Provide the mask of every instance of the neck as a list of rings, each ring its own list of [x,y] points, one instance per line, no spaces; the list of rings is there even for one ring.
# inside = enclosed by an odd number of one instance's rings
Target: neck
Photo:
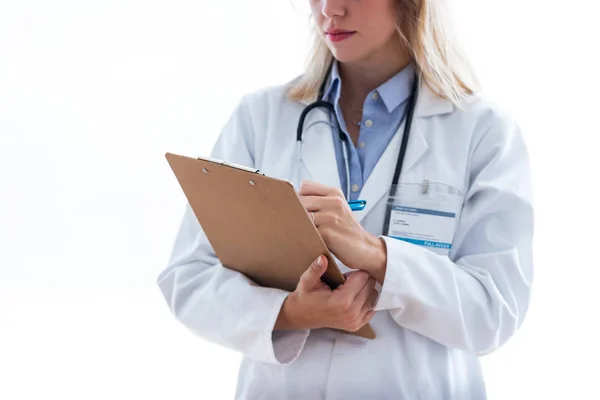
[[[340,74],[344,83],[342,86],[342,96],[346,98],[351,98],[357,101],[362,102],[369,93],[381,85],[407,66],[411,61],[409,56],[406,52],[398,51],[396,48],[395,51],[382,51],[380,55],[371,57],[369,59],[351,63],[339,63]],[[390,57],[390,54],[395,54],[395,57]]]

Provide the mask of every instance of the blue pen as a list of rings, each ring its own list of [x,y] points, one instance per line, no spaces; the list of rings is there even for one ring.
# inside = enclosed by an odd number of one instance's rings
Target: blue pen
[[[360,211],[364,209],[366,205],[366,201],[364,200],[355,200],[353,201],[348,201],[348,203],[352,211]]]

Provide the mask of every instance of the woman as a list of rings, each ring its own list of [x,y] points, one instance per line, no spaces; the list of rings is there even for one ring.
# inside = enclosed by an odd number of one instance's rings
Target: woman
[[[316,32],[315,44],[306,73],[293,82],[246,95],[217,140],[212,157],[257,168],[268,175],[296,182],[301,200],[326,243],[348,275],[346,283],[332,291],[319,280],[327,265],[322,256],[308,267],[294,293],[257,286],[246,277],[220,264],[188,206],[168,267],[159,277],[159,286],[177,318],[195,334],[243,354],[236,399],[485,399],[486,391],[477,357],[499,348],[518,330],[528,309],[532,277],[533,210],[527,150],[518,127],[512,119],[476,93],[449,33],[442,2],[438,0],[310,0]],[[308,104],[320,99],[333,103],[333,111],[321,106],[310,110],[302,126],[302,161],[297,161],[296,124]],[[355,331],[369,322],[378,336],[371,341],[333,329]],[[346,202],[360,197],[367,200],[366,210],[352,213]]]

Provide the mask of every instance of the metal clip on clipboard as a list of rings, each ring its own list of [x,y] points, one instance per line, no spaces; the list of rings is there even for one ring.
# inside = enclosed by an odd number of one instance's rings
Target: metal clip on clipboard
[[[263,173],[258,169],[251,168],[241,165],[229,162],[223,160],[206,157],[196,156],[197,159],[222,165],[238,169],[247,171],[252,173],[259,174],[263,176],[265,176],[265,174]]]

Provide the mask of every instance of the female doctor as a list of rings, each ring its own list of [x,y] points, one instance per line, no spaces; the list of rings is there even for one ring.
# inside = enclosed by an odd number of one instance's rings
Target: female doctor
[[[236,391],[237,399],[431,399],[458,400],[487,398],[478,358],[497,349],[516,333],[526,314],[531,292],[533,217],[530,173],[526,146],[516,122],[478,93],[450,35],[442,0],[309,0],[317,38],[305,74],[286,84],[246,95],[224,128],[212,152],[212,157],[255,168],[271,176],[295,182],[302,203],[349,279],[332,292],[320,279],[327,266],[322,256],[308,266],[294,293],[259,286],[219,262],[188,205],[168,267],[159,275],[158,284],[173,314],[196,335],[243,354]],[[378,336],[373,341],[329,328],[355,331],[369,322]],[[347,201],[359,199],[368,201],[364,211],[352,212]]]

